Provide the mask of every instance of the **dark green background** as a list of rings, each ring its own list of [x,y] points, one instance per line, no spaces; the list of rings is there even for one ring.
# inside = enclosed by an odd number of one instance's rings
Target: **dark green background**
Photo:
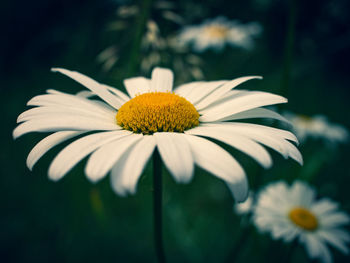
[[[43,134],[29,134],[13,142],[11,133],[15,126],[17,116],[26,109],[26,102],[33,96],[43,93],[49,88],[70,92],[77,92],[82,87],[67,78],[51,73],[50,68],[54,66],[77,70],[100,81],[122,89],[121,80],[132,73],[126,69],[130,55],[127,48],[123,52],[121,62],[114,68],[113,73],[102,73],[95,57],[111,43],[118,43],[118,39],[110,32],[105,30],[107,24],[113,20],[118,1],[48,1],[39,0],[35,1],[6,1],[1,3],[0,80],[1,98],[0,213],[0,262],[154,262],[152,215],[152,181],[150,164],[140,181],[137,194],[132,197],[120,198],[112,192],[107,178],[95,185],[90,184],[83,174],[83,162],[56,184],[47,179],[47,167],[60,146],[48,153],[30,172],[25,165],[26,156],[37,141],[43,138]],[[207,80],[224,79],[253,74],[264,75],[264,80],[244,84],[244,88],[270,91],[287,96],[290,102],[282,108],[307,115],[324,114],[332,121],[350,128],[349,107],[350,5],[348,0],[328,1],[283,1],[263,0],[191,2],[183,0],[176,2],[176,11],[192,23],[200,22],[204,18],[222,15],[245,22],[258,21],[264,26],[263,34],[256,42],[256,48],[250,52],[229,48],[223,53],[207,52],[202,55],[204,61],[203,68]],[[223,182],[198,169],[194,179],[189,185],[177,185],[166,171],[164,177],[164,231],[165,249],[169,262],[224,262],[237,241],[241,227],[241,219],[232,212],[233,201]],[[350,213],[349,187],[350,183],[349,146],[344,144],[329,151],[319,140],[301,148],[305,161],[305,166],[314,171],[315,176],[312,182],[322,196],[328,196],[341,203],[341,208]],[[294,180],[303,174],[303,169],[273,153],[275,167],[265,172],[250,159],[242,154],[231,151],[245,167],[253,189],[268,181],[280,179]],[[288,245],[271,241],[268,235],[260,235],[254,229],[237,261],[244,262],[280,262],[288,249]],[[297,248],[293,254],[293,262],[308,262],[302,248]],[[347,262],[348,258],[335,251],[336,262]],[[161,24],[162,31],[179,29],[173,25]],[[133,41],[134,27],[127,31],[129,41]],[[153,12],[152,16],[157,20],[158,14]],[[132,74],[139,75],[138,69]]]

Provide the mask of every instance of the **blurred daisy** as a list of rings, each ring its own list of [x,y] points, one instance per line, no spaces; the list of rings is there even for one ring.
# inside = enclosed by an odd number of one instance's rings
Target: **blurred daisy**
[[[338,204],[328,199],[315,200],[316,191],[301,181],[296,181],[290,187],[284,182],[280,182],[274,183],[268,186],[259,194],[256,205],[254,209],[254,221],[258,229],[265,232],[271,232],[273,239],[283,239],[284,241],[289,242],[296,238],[305,246],[308,254],[311,258],[318,258],[324,262],[332,262],[331,252],[326,245],[328,243],[344,253],[348,253],[348,249],[346,243],[350,241],[350,236],[345,230],[340,227],[348,223],[350,219],[348,215],[338,210]]]
[[[293,126],[294,131],[299,140],[303,142],[309,137],[318,138],[325,140],[332,143],[337,142],[339,143],[347,141],[349,137],[349,133],[346,128],[338,124],[334,124],[329,122],[326,117],[321,115],[317,115],[312,117],[290,113],[286,113],[285,116],[290,121]]]
[[[250,49],[254,46],[253,37],[259,35],[262,30],[261,25],[255,22],[243,25],[237,21],[230,21],[224,17],[218,17],[214,19],[207,20],[200,25],[185,27],[180,33],[178,37],[178,41],[180,45],[193,45],[193,49],[198,52],[202,52],[210,48],[219,51],[223,49],[226,44],[246,49]]]
[[[244,201],[248,193],[248,184],[244,171],[238,162],[226,151],[214,143],[201,137],[208,137],[225,143],[249,155],[267,169],[273,164],[270,155],[260,144],[265,145],[279,152],[286,158],[290,157],[302,164],[302,158],[298,150],[290,141],[297,142],[296,136],[287,131],[260,125],[228,121],[251,118],[272,118],[284,120],[283,117],[272,111],[259,107],[280,103],[286,103],[286,98],[265,92],[233,90],[236,86],[248,80],[262,78],[256,76],[242,77],[237,79],[205,82],[194,82],[182,85],[173,90],[173,72],[167,69],[157,68],[153,70],[151,79],[136,77],[124,81],[128,95],[114,88],[99,83],[80,73],[54,67],[53,72],[59,72],[75,80],[90,90],[74,95],[48,89],[48,94],[37,96],[31,99],[27,105],[37,106],[22,113],[18,118],[19,125],[13,132],[14,139],[29,132],[55,132],[42,140],[31,151],[27,159],[27,165],[30,170],[42,155],[59,143],[75,137],[80,136],[60,152],[51,163],[48,173],[51,179],[58,180],[66,174],[83,158],[90,155],[85,168],[86,176],[93,182],[100,180],[110,172],[113,189],[119,194],[135,193],[138,180],[156,146],[164,163],[177,182],[186,183],[192,179],[195,164],[210,172],[227,183],[237,201]],[[95,100],[95,95],[101,100]]]

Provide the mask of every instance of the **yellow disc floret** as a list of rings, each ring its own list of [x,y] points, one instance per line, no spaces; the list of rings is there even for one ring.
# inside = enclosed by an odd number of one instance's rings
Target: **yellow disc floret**
[[[172,93],[167,92],[155,92],[153,93],[147,93],[139,95],[124,104],[119,110],[116,116],[117,124],[126,130],[130,130],[136,133],[152,134],[156,132],[183,132],[188,129],[198,126],[199,122],[199,114],[193,105],[184,98]]]
[[[226,26],[220,25],[211,25],[204,28],[204,33],[210,37],[213,38],[221,39],[225,38],[228,34],[229,30]]]
[[[301,207],[297,207],[292,209],[289,213],[289,219],[296,225],[306,230],[311,231],[317,229],[318,225],[318,221],[316,217],[313,213],[306,209]]]

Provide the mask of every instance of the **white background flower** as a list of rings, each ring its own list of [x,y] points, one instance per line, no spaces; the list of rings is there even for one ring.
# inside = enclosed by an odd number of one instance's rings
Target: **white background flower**
[[[151,79],[139,77],[124,80],[128,95],[114,88],[99,83],[77,72],[57,68],[52,70],[64,74],[91,90],[72,95],[49,89],[48,94],[37,96],[31,99],[27,104],[35,107],[24,112],[18,118],[19,125],[13,132],[14,139],[29,132],[55,132],[38,143],[32,150],[27,159],[29,170],[49,150],[56,145],[74,137],[80,137],[63,149],[54,159],[49,168],[49,177],[54,180],[60,179],[85,157],[90,155],[85,168],[86,175],[90,181],[95,182],[103,178],[111,171],[111,183],[114,190],[119,194],[135,193],[137,183],[156,146],[164,163],[177,182],[186,183],[192,179],[195,164],[210,172],[227,183],[237,201],[245,200],[248,193],[248,183],[244,171],[238,162],[228,152],[209,140],[202,138],[206,137],[221,141],[246,153],[266,168],[272,165],[271,156],[260,144],[265,145],[279,152],[286,158],[290,157],[302,164],[302,158],[298,150],[290,141],[297,142],[296,137],[290,132],[261,125],[228,121],[251,118],[274,118],[284,121],[283,117],[272,111],[259,107],[280,103],[286,103],[286,99],[280,96],[264,92],[237,90],[232,89],[245,81],[261,78],[256,76],[244,77],[232,80],[188,83],[180,86],[172,93],[173,75],[170,70],[158,68],[153,70]],[[182,132],[169,132],[165,126],[174,124],[168,119],[171,118],[181,126],[187,118],[176,114],[177,101],[183,97],[198,115],[199,126],[194,126]],[[116,123],[116,115],[131,104],[140,114],[133,115],[129,124],[134,128],[141,125],[145,130],[156,122],[163,121],[163,128],[149,133],[137,133],[124,129]],[[152,101],[160,93],[174,101],[157,112],[150,112],[160,106],[143,102],[143,95]],[[167,113],[168,109],[175,110],[174,116]],[[124,110],[125,116],[130,117],[128,110]],[[135,101],[141,101],[141,107]],[[102,100],[95,100],[95,95]]]
[[[328,142],[334,143],[338,142],[339,143],[347,141],[349,137],[349,133],[346,128],[341,125],[337,124],[330,123],[325,116],[321,115],[312,116],[312,117],[302,115],[298,115],[289,112],[285,114],[286,118],[290,121],[293,126],[293,130],[298,138],[302,142],[306,141],[308,137],[318,139],[322,139]]]
[[[304,245],[308,253],[311,258],[318,258],[325,262],[332,262],[331,252],[326,245],[327,243],[335,247],[344,253],[348,253],[348,249],[346,245],[350,240],[350,236],[341,226],[349,223],[350,219],[348,215],[338,210],[338,204],[328,199],[315,200],[316,191],[301,181],[296,181],[290,187],[284,182],[279,182],[271,184],[261,191],[258,197],[254,212],[254,222],[258,229],[264,232],[270,232],[274,239],[282,239],[287,242],[289,242],[296,238]]]
[[[254,46],[253,38],[258,35],[259,35],[262,30],[261,25],[255,22],[243,24],[237,21],[230,21],[224,17],[217,17],[217,18],[206,20],[202,24],[194,26],[187,26],[179,33],[178,40],[180,45],[193,45],[193,49],[199,53],[211,48],[218,51],[222,49],[227,44],[246,49],[250,49]]]

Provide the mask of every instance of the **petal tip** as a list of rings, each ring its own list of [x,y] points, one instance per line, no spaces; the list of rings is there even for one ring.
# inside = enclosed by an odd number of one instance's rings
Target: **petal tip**
[[[18,132],[18,127],[16,127],[13,132],[12,135],[13,139],[15,140],[22,135]]]
[[[57,174],[49,173],[48,176],[49,179],[55,182],[56,182],[62,177]]]
[[[303,158],[300,158],[300,159],[296,161],[299,163],[302,167],[304,163],[303,161]]]
[[[33,166],[32,166],[28,164],[27,163],[27,167],[30,171],[31,173],[33,169]]]
[[[89,182],[93,184],[98,184],[96,183],[100,180],[98,179],[96,179],[90,176],[86,175],[87,178]]]
[[[57,67],[53,67],[52,69],[51,67],[51,72],[61,72],[62,70],[66,70],[65,69]]]

